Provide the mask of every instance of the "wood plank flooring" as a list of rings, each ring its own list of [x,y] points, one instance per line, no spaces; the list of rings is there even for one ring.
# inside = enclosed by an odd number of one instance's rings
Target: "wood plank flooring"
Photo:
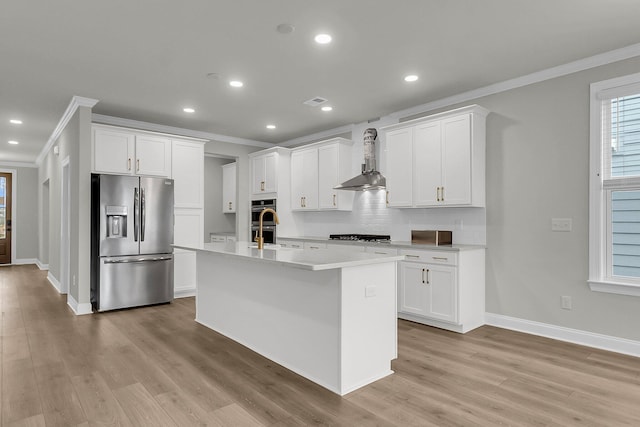
[[[35,266],[0,267],[1,349],[0,392],[1,426],[296,426],[319,425],[361,426],[487,426],[502,425],[525,426],[640,426],[640,359],[485,326],[465,335],[461,335],[405,321],[399,321],[399,357],[393,364],[394,374],[342,398],[194,322],[194,299],[178,299],[173,304],[76,317],[66,305],[66,296],[58,294]]]

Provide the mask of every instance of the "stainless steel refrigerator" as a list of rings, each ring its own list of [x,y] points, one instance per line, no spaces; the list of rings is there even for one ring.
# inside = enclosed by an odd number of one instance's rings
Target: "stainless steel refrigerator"
[[[91,195],[91,302],[94,310],[102,311],[169,302],[173,300],[174,289],[173,276],[173,226],[174,184],[172,179],[126,176],[92,174]]]

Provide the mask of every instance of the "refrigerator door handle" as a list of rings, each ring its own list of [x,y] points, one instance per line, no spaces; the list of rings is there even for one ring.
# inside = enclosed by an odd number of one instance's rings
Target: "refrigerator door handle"
[[[138,242],[139,214],[139,201],[138,188],[134,188],[134,237],[134,241]]]
[[[161,257],[145,258],[123,259],[105,259],[103,264],[116,264],[135,263],[139,263],[159,261],[168,261],[174,259],[171,257],[165,257],[159,256]]]
[[[144,188],[141,187],[141,227],[140,240],[143,241],[145,240],[145,226],[146,212],[145,205],[146,207],[145,198],[145,193]]]

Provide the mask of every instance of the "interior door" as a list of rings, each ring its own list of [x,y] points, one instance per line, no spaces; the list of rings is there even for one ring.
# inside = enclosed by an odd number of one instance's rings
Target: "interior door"
[[[7,264],[11,263],[11,234],[12,224],[11,213],[12,195],[11,191],[12,187],[12,175],[9,173],[0,173],[0,264]]]

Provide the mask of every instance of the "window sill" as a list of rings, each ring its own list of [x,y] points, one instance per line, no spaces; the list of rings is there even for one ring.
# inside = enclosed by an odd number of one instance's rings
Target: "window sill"
[[[589,280],[588,282],[591,290],[593,291],[600,292],[634,296],[640,296],[640,285],[620,282],[604,281]]]

